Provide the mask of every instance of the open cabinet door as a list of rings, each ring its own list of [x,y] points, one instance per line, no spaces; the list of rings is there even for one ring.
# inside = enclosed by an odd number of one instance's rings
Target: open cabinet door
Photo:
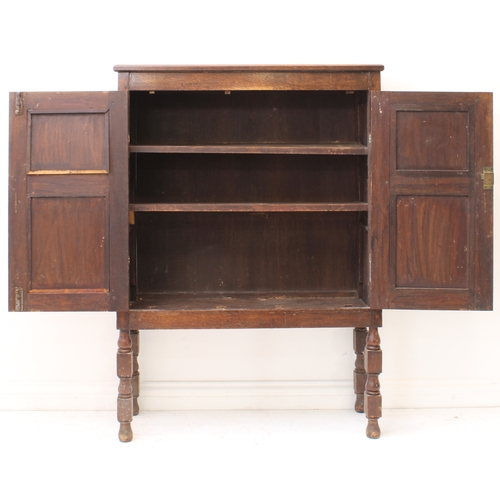
[[[10,98],[10,169],[9,192],[9,310],[43,310],[126,310],[128,306],[128,103],[126,92],[71,92],[67,93],[11,93]]]
[[[447,93],[371,92],[371,146],[369,157],[370,305],[375,308],[492,310],[493,251],[492,93]]]

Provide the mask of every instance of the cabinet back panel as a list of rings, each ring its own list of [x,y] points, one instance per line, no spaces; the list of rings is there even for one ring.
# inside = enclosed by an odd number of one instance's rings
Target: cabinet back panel
[[[131,92],[131,143],[141,145],[240,144],[266,143],[277,144],[310,144],[344,142],[361,142],[362,131],[359,125],[360,115],[357,107],[358,99],[356,94],[339,91],[261,91],[257,92],[235,91],[228,94],[221,91],[209,91],[189,92],[176,91],[172,92]]]
[[[135,223],[137,234],[137,293],[194,292],[299,291],[352,291],[358,288],[358,235],[359,214],[351,212],[334,213],[294,213],[137,213]]]
[[[131,201],[139,203],[211,203],[250,202],[262,203],[269,202],[347,202],[366,201],[361,198],[358,177],[359,164],[366,163],[366,158],[346,156],[259,155],[173,154],[164,155],[156,154],[138,154],[135,163],[136,167],[135,196]]]

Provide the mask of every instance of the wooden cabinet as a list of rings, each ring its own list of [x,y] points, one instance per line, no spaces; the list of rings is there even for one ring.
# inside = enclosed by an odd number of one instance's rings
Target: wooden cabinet
[[[10,210],[10,310],[116,310],[120,332],[118,355],[120,440],[132,440],[131,417],[139,412],[138,330],[163,328],[354,327],[356,409],[368,417],[367,436],[378,437],[381,402],[378,377],[383,368],[378,330],[382,323],[382,309],[492,309],[492,94],[380,92],[380,66],[182,67],[118,66],[119,91],[99,93],[11,93]]]

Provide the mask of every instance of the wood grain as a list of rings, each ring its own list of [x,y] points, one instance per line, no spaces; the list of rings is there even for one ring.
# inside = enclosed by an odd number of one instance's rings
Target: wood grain
[[[288,293],[284,294],[254,293],[219,294],[213,293],[179,294],[151,294],[142,296],[133,304],[129,314],[121,319],[132,328],[152,329],[159,328],[273,328],[300,327],[333,327],[348,326],[353,321],[359,324],[380,324],[380,317],[371,315],[371,310],[357,297],[355,290],[332,293],[318,293],[312,294]]]
[[[380,269],[374,271],[372,289],[369,302],[373,307],[424,309],[490,309],[492,296],[491,268],[492,256],[492,230],[491,193],[485,190],[480,178],[485,165],[490,163],[492,148],[491,135],[477,132],[486,130],[491,123],[491,94],[457,93],[417,93],[377,92],[372,95],[372,147],[369,156],[369,171],[372,178],[370,207],[372,257]]]
[[[281,143],[285,149],[291,146],[323,145],[335,152],[335,145],[339,143],[339,151],[349,152],[349,148],[340,146],[345,143],[358,147],[361,143],[357,107],[358,101],[356,93],[321,91],[307,92],[291,91],[283,92],[273,90],[257,92],[241,91],[231,93],[202,91],[196,92],[131,92],[131,138],[133,146],[236,146],[240,148],[245,144],[249,153],[256,144],[260,148],[267,146],[271,150]]]
[[[130,152],[135,153],[182,153],[186,154],[193,153],[241,154],[271,154],[278,155],[287,154],[291,155],[293,154],[308,155],[312,154],[321,155],[365,155],[369,152],[366,145],[354,142],[350,143],[332,143],[323,144],[291,144],[287,145],[283,144],[234,144],[230,145],[222,144],[188,145],[130,145]]]
[[[17,289],[23,292],[25,310],[114,310],[128,308],[128,196],[127,97],[125,93],[99,92],[36,93],[21,93],[22,113],[15,115],[15,94],[11,111],[10,200],[10,237],[11,295]],[[15,300],[11,298],[9,307],[15,307]]]
[[[123,66],[114,67],[124,77],[119,78],[121,90],[246,90],[315,90],[319,89],[330,90],[380,90],[380,73],[383,69],[382,65],[304,66],[148,66]]]
[[[333,157],[326,155],[289,156],[285,155],[258,155],[176,154],[139,154],[132,158],[134,173],[134,182],[131,198],[135,204],[158,203],[266,204],[270,205],[286,204],[290,207],[294,204],[341,204],[366,202],[366,191],[360,186],[359,177],[366,174],[366,157]]]
[[[169,292],[298,291],[329,291],[358,289],[358,256],[357,227],[359,215],[355,212],[263,213],[243,213],[139,212],[134,216],[137,233],[137,293]]]

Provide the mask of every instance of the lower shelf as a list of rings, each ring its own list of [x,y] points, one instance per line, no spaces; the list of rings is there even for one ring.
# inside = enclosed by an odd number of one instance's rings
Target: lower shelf
[[[119,327],[134,329],[183,329],[256,328],[350,327],[359,326],[381,326],[381,311],[372,310],[363,301],[352,294],[342,292],[341,296],[337,293],[298,293],[290,294],[268,293],[247,293],[227,294],[199,293],[195,294],[185,293],[159,294],[143,295],[131,304],[129,312],[119,314]]]

